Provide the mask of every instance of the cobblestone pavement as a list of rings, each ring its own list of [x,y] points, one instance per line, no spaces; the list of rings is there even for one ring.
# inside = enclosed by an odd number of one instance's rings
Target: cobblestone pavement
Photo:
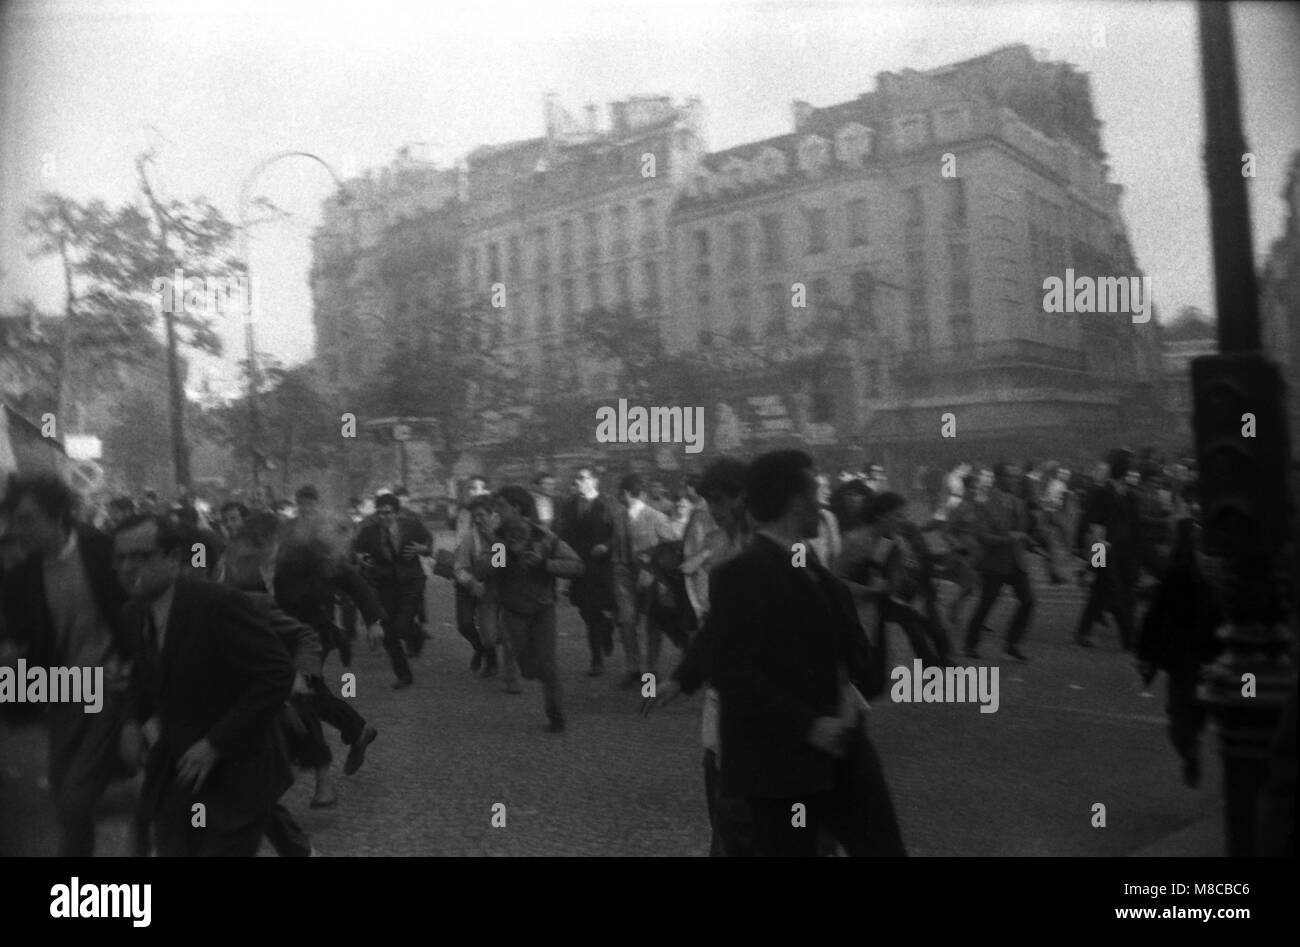
[[[706,855],[710,830],[703,805],[698,696],[642,718],[639,692],[616,689],[623,662],[616,652],[605,677],[588,679],[585,634],[575,609],[561,605],[559,655],[569,729],[561,735],[546,734],[539,685],[525,682],[522,696],[504,694],[499,678],[481,680],[468,671],[469,647],[455,631],[449,582],[433,578],[428,593],[433,638],[415,664],[416,686],[396,693],[383,652],[359,650],[357,706],[381,733],[355,777],[336,776],[340,805],[329,810],[310,810],[311,777],[305,773],[286,799],[323,855]],[[1207,734],[1202,788],[1186,789],[1165,734],[1163,682],[1157,679],[1155,695],[1143,694],[1130,657],[1118,651],[1114,631],[1097,630],[1098,647],[1085,652],[1070,643],[1083,593],[1075,587],[1041,588],[1040,606],[1024,649],[1032,660],[1026,665],[1000,659],[1000,641],[985,638],[981,664],[999,664],[1001,691],[999,712],[982,715],[975,704],[892,704],[887,693],[872,705],[871,734],[883,759],[909,852],[915,855],[1124,855],[1214,814],[1221,802],[1216,744]],[[11,734],[5,799],[38,810],[40,794],[32,792],[41,744],[38,733]],[[101,824],[101,854],[124,854],[131,785],[122,783],[109,794]],[[910,666],[913,657],[901,633],[890,632],[890,664]],[[1011,615],[1009,594],[995,609],[988,624],[999,631]],[[29,837],[48,824],[48,811],[33,812],[23,823]],[[1092,827],[1094,803],[1106,805],[1106,828]],[[345,752],[334,731],[326,729],[336,749],[336,772]],[[326,671],[336,689],[341,669],[335,656]],[[495,804],[504,805],[505,827],[492,826]],[[677,652],[666,644],[662,672],[670,670]]]

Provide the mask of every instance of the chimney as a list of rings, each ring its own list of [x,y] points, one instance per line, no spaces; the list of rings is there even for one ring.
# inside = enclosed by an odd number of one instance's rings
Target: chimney
[[[803,100],[794,100],[792,104],[794,127],[794,132],[799,132],[803,129],[814,110],[812,106],[807,102]]]
[[[598,131],[598,107],[594,104],[589,104],[585,106],[587,131],[594,133]]]

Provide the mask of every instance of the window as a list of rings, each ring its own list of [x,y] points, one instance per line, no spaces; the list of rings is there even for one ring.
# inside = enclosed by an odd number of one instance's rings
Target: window
[[[546,228],[538,228],[535,232],[536,276],[540,279],[548,275],[550,270],[550,258],[549,235]]]
[[[898,148],[903,151],[919,148],[925,145],[927,140],[926,115],[922,113],[901,118],[897,120],[895,125]]]
[[[576,287],[573,278],[566,278],[561,282],[562,301],[563,311],[560,316],[564,325],[569,326],[573,325],[577,311]]]
[[[743,270],[747,267],[749,254],[748,247],[748,227],[744,222],[736,222],[729,225],[729,237],[731,248],[731,265],[734,269]]]
[[[710,247],[709,234],[707,230],[703,229],[693,231],[693,239],[696,258],[703,260],[708,258]]]
[[[656,212],[655,202],[653,198],[645,198],[640,201],[642,225],[642,237],[641,241],[643,250],[650,250],[657,249],[659,245],[659,223]]]
[[[790,305],[790,295],[786,287],[780,283],[768,283],[765,288],[769,321],[769,329],[773,334],[784,335],[787,328]]]
[[[574,264],[573,248],[574,244],[574,228],[572,220],[564,220],[560,226],[560,238],[561,268],[566,271],[571,270]]]
[[[661,306],[659,271],[659,265],[654,259],[643,263],[643,271],[646,295],[646,304],[649,309],[656,310]]]
[[[834,400],[831,392],[819,389],[812,393],[810,408],[811,422],[819,424],[832,424],[834,411]]]
[[[599,215],[593,212],[589,212],[584,215],[584,227],[586,234],[586,265],[594,265],[599,259],[600,236],[599,231]]]
[[[551,305],[551,287],[547,284],[541,284],[539,291],[539,312],[538,329],[539,333],[544,334],[551,332],[553,327]]]
[[[864,246],[868,243],[867,201],[863,199],[857,199],[848,202],[846,206],[848,222],[849,240],[849,246]]]
[[[816,208],[805,211],[808,231],[808,248],[807,253],[810,255],[825,252],[828,247],[828,236],[827,213],[824,209]]]
[[[524,307],[516,302],[516,304],[508,311],[512,314],[511,327],[511,337],[518,340],[524,336],[527,319],[526,313]]]
[[[471,286],[477,286],[481,277],[480,274],[480,256],[478,248],[470,248],[467,252],[467,264],[468,276],[467,283]]]
[[[770,263],[782,262],[784,258],[784,250],[782,240],[781,216],[777,214],[767,214],[761,218],[764,247],[764,261]]]
[[[603,306],[603,296],[601,274],[593,272],[588,275],[588,286],[589,306],[593,309]]]
[[[930,336],[928,323],[923,319],[915,319],[910,324],[910,333],[911,351],[919,353],[927,353],[930,348]]]
[[[513,236],[508,239],[508,249],[510,273],[512,279],[518,280],[522,279],[523,263],[520,238],[516,236]]]
[[[502,275],[500,256],[500,247],[498,243],[494,242],[488,246],[488,251],[489,283],[496,283],[501,281]]]
[[[813,279],[810,289],[809,309],[817,318],[831,318],[836,315],[835,311],[827,307],[833,302],[831,297],[830,280],[824,276]]]
[[[961,350],[971,351],[975,343],[972,323],[969,312],[961,313],[954,313],[951,323],[954,346]]]
[[[866,390],[868,397],[880,397],[880,366],[877,360],[871,359],[864,362],[864,379]]]
[[[924,209],[920,187],[911,187],[903,191],[906,204],[906,226],[909,231],[918,231],[923,229],[924,223]],[[909,237],[915,235],[909,232]]]
[[[632,303],[632,294],[630,276],[628,267],[624,266],[619,266],[615,274],[618,297],[618,301],[621,306],[631,307]]]
[[[750,331],[751,315],[750,311],[751,301],[750,291],[748,285],[741,285],[733,288],[731,292],[732,322],[733,333],[738,338],[747,337]]]
[[[967,225],[967,216],[966,197],[963,178],[953,178],[947,180],[944,185],[947,190],[949,201],[949,211],[948,218],[950,226],[964,229]]]
[[[873,298],[874,284],[872,274],[868,271],[857,271],[852,274],[851,280],[852,306],[855,314],[863,328],[869,331],[876,330]]]
[[[925,309],[926,299],[926,287],[924,253],[919,248],[907,251],[908,295],[909,310],[914,314],[923,313]]]
[[[625,205],[619,205],[614,208],[613,214],[614,228],[613,251],[615,257],[622,257],[628,254],[628,211]]]

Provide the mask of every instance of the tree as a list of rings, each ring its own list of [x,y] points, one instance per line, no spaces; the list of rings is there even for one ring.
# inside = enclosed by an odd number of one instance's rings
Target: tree
[[[135,160],[141,190],[137,201],[112,209],[99,199],[82,204],[62,195],[44,193],[24,215],[24,234],[33,241],[32,257],[57,255],[63,265],[66,296],[65,315],[55,368],[55,401],[61,406],[74,377],[75,353],[86,349],[94,356],[86,361],[100,376],[76,377],[79,386],[93,385],[104,373],[119,375],[124,367],[158,357],[163,350],[153,334],[161,314],[166,345],[173,463],[177,485],[189,485],[188,456],[184,436],[184,365],[179,352],[181,346],[219,355],[220,341],[213,326],[214,313],[177,305],[160,314],[154,281],[171,278],[178,269],[186,276],[225,280],[242,273],[241,264],[223,255],[235,229],[204,197],[189,201],[167,200],[156,193],[147,174],[155,156],[148,150]]]

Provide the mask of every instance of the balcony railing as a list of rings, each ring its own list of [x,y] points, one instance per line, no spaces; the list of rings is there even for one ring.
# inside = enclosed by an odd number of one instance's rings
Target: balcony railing
[[[968,345],[934,347],[918,352],[907,352],[900,355],[898,370],[905,375],[913,376],[960,373],[991,368],[1041,367],[1080,371],[1087,370],[1084,353],[1028,340],[1004,340]]]

